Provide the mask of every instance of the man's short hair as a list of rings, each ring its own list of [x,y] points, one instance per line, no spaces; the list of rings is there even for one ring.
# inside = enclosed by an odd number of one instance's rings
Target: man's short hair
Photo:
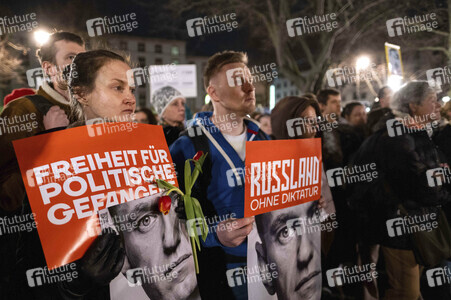
[[[320,104],[327,105],[327,103],[329,95],[336,96],[336,95],[340,95],[340,92],[336,89],[323,89],[319,91],[317,95],[317,99]]]
[[[204,87],[206,91],[208,87],[211,77],[218,73],[223,66],[232,63],[239,63],[248,64],[248,58],[246,53],[227,50],[225,51],[216,53],[208,59],[204,72]]]
[[[48,41],[45,43],[36,51],[36,55],[41,65],[43,61],[47,61],[56,64],[56,49],[54,45],[57,41],[66,40],[64,41],[73,42],[81,46],[85,45],[84,44],[84,40],[78,35],[70,32],[60,31],[51,34]]]

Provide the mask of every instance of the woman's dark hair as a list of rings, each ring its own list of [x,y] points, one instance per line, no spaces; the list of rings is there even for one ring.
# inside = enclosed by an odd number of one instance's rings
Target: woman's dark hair
[[[147,124],[156,125],[158,124],[157,120],[151,110],[145,107],[141,107],[143,108],[138,108],[135,112],[135,114],[141,112],[145,113],[147,117],[148,122],[150,122]]]
[[[309,106],[313,107],[318,118],[322,117],[319,105],[317,101],[310,98],[293,96],[289,96],[282,99],[278,102],[274,108],[271,113],[271,124],[273,136],[277,139],[287,139],[300,138],[299,136],[295,136],[289,135],[287,125],[287,121],[298,118],[300,118],[301,113],[306,110]],[[317,132],[317,136],[321,136],[319,132]]]
[[[260,122],[260,120],[264,117],[271,117],[271,115],[266,113],[258,115],[258,118],[257,116],[256,121]]]
[[[363,104],[359,102],[349,102],[344,108],[342,113],[342,117],[346,118],[347,117],[351,115],[355,107],[359,106],[363,106]]]
[[[81,120],[83,116],[82,107],[74,95],[81,96],[85,95],[93,91],[95,87],[95,81],[99,70],[107,63],[113,60],[117,60],[129,64],[129,60],[118,54],[108,50],[94,50],[77,54],[70,66],[70,72],[67,78],[67,84],[70,94],[71,116],[76,120]]]

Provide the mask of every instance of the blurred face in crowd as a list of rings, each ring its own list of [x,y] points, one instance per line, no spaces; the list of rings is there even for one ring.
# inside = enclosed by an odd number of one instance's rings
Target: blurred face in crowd
[[[440,120],[441,117],[440,112],[441,105],[438,101],[436,93],[429,93],[421,102],[420,104],[416,104],[412,103],[409,105],[413,116],[418,116],[417,120],[424,120],[424,123],[429,123],[436,120]]]
[[[259,122],[261,125],[260,129],[265,133],[268,135],[270,135],[272,134],[271,121],[271,117],[269,116],[264,116],[259,119]]]
[[[268,266],[275,263],[278,276],[269,281],[264,279],[263,283],[269,294],[273,295],[276,293],[279,300],[292,299],[306,299],[319,300],[321,297],[321,289],[322,281],[321,274],[320,245],[321,235],[320,231],[306,232],[302,234],[298,234],[294,225],[303,226],[298,221],[297,223],[289,222],[299,218],[305,219],[313,217],[316,207],[316,202],[311,202],[259,215],[258,218],[262,218],[261,222],[255,222],[259,225],[263,227],[258,229],[262,244],[256,242],[256,248],[260,270],[265,270],[265,265]]]
[[[213,101],[214,111],[220,114],[234,113],[238,116],[243,117],[255,110],[256,99],[255,98],[255,88],[252,83],[252,77],[249,70],[245,64],[241,63],[229,63],[231,64],[224,65],[218,73],[211,77],[210,84],[207,91]],[[233,69],[237,69],[237,70],[229,72],[229,81],[226,72]],[[233,86],[229,85],[230,82],[234,82]]]
[[[60,40],[54,43],[55,50],[55,61],[56,65],[51,62],[45,61],[42,62],[42,67],[45,71],[47,75],[51,76],[55,88],[58,87],[57,83],[63,80],[62,76],[55,76],[57,75],[61,75],[60,71],[67,65],[71,64],[75,56],[79,53],[86,51],[85,47],[78,44],[74,42],[64,40]]]
[[[135,115],[135,119],[138,123],[149,124],[149,121],[146,114],[143,112],[137,112]]]
[[[320,103],[320,106],[324,115],[329,119],[330,118],[330,114],[334,113],[337,117],[340,115],[341,111],[341,95],[328,95],[327,105],[324,105]]]
[[[185,118],[185,106],[186,100],[183,98],[179,98],[172,100],[164,111],[162,115],[163,119],[170,125],[174,126],[178,123],[180,123],[184,122]]]
[[[301,137],[302,138],[314,138],[316,134],[317,124],[317,117],[315,109],[311,106],[308,106],[301,114],[302,115],[298,116],[304,120],[304,131]]]
[[[367,114],[363,105],[356,105],[352,110],[350,114],[351,115],[346,116],[346,119],[350,125],[355,126],[361,126],[366,124],[367,122]]]
[[[379,100],[381,108],[389,107],[391,99],[393,95],[393,93],[392,89],[388,88],[385,88],[383,94],[385,95],[380,99]]]
[[[132,230],[121,232],[126,253],[126,269],[140,268],[154,270],[144,274],[149,275],[144,281],[142,286],[150,299],[190,299],[194,294],[198,294],[197,283],[194,262],[187,232],[183,230],[182,223],[175,212],[173,202],[169,213],[163,216],[158,207],[159,194],[139,199],[117,206],[116,214],[122,220],[130,220]],[[154,275],[159,276],[159,280],[151,279]],[[123,274],[127,271],[123,269]]]
[[[131,120],[136,107],[136,102],[134,94],[134,88],[129,86],[126,73],[130,68],[126,63],[116,60],[110,60],[102,66],[97,73],[94,90],[91,92],[78,98],[83,105],[83,109],[87,119],[100,118],[113,119],[119,121],[127,121]]]

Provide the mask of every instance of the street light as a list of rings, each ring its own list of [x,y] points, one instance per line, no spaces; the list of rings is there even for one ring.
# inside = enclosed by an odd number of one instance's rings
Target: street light
[[[356,61],[356,69],[357,71],[362,70],[368,68],[370,64],[370,60],[368,56],[360,56]]]
[[[50,33],[47,32],[43,30],[39,30],[34,32],[34,36],[35,40],[39,46],[41,46],[48,41],[49,37],[50,37]]]

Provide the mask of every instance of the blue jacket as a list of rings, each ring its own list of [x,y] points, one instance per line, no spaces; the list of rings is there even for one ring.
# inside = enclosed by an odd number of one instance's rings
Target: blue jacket
[[[210,184],[207,189],[207,196],[209,202],[211,200],[219,218],[224,221],[224,216],[234,213],[236,218],[244,218],[244,172],[234,172],[233,169],[244,170],[245,166],[244,162],[215,125],[209,120],[213,112],[200,112],[194,120],[196,132],[204,134],[208,137],[210,152],[208,155],[212,161],[211,180]],[[170,151],[173,161],[178,167],[179,183],[183,178],[183,168],[185,160],[191,158],[195,155],[195,149],[193,144],[188,136],[180,136],[170,148]],[[206,240],[203,244],[207,247],[221,246],[225,252],[231,255],[245,257],[247,256],[247,240],[240,245],[232,248],[223,246],[219,241],[215,231],[209,233]],[[244,119],[247,129],[247,141],[262,140],[262,138],[257,134],[259,130],[259,125],[256,121],[246,118]]]

